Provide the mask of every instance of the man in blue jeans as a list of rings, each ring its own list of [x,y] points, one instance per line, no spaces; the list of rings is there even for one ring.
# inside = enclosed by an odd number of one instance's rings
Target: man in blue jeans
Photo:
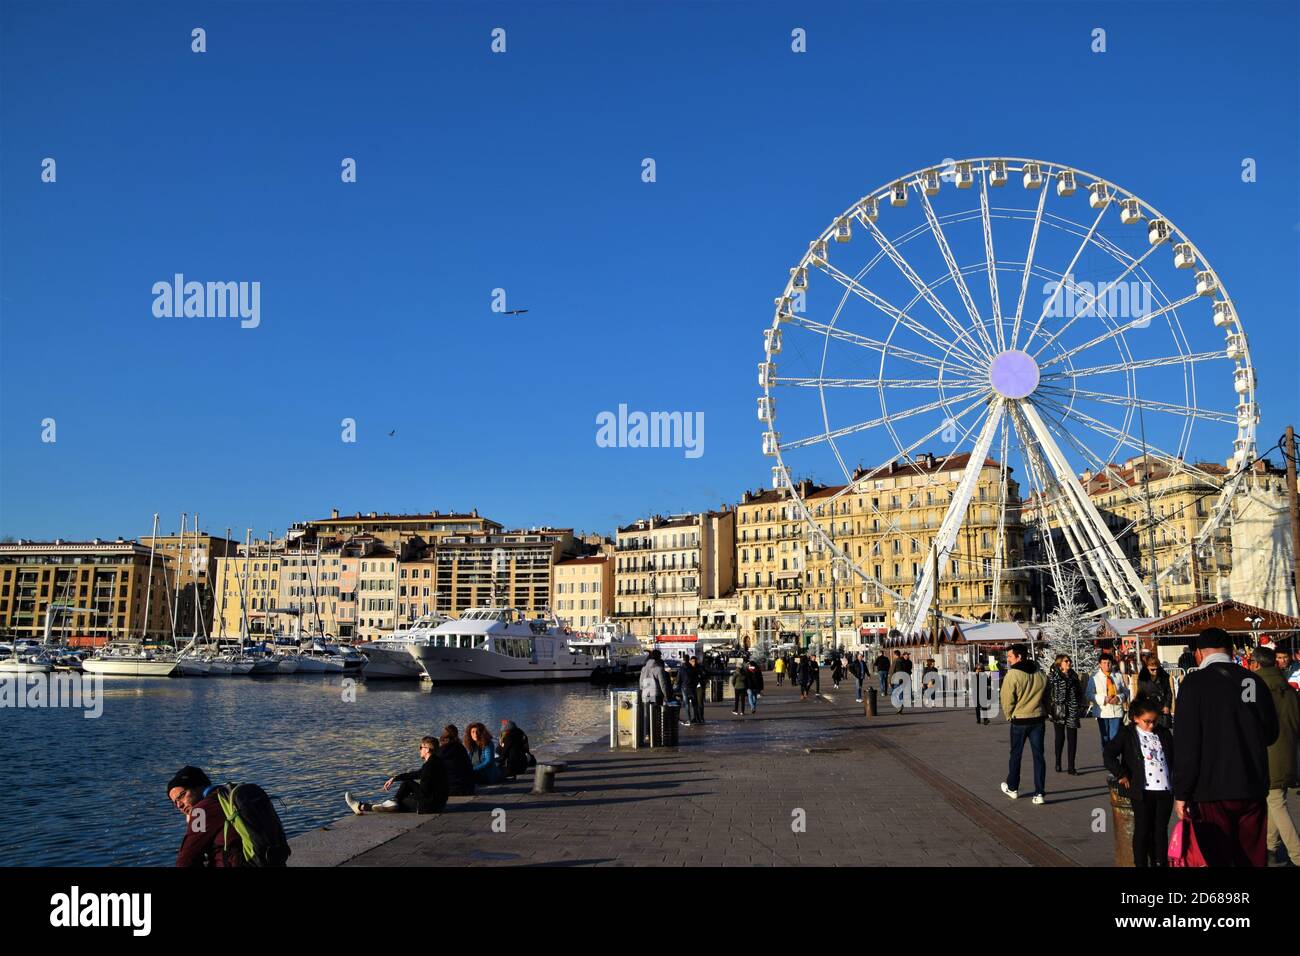
[[[1001,684],[1000,705],[1010,724],[1010,750],[1007,779],[1001,783],[1001,791],[1013,800],[1018,798],[1022,755],[1025,743],[1029,742],[1034,768],[1034,787],[1033,804],[1040,805],[1044,803],[1046,772],[1044,749],[1044,734],[1047,711],[1046,679],[1041,669],[1028,655],[1028,648],[1023,644],[1015,644],[1007,652],[1008,671]]]

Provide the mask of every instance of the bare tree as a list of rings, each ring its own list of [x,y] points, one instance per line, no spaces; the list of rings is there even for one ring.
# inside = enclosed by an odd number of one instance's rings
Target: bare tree
[[[1062,566],[1054,585],[1057,607],[1045,618],[1042,625],[1044,640],[1042,653],[1047,664],[1058,654],[1065,654],[1069,656],[1076,671],[1087,674],[1095,670],[1099,654],[1094,644],[1098,626],[1095,619],[1087,617],[1088,609],[1076,600],[1083,584],[1082,574],[1074,567]]]

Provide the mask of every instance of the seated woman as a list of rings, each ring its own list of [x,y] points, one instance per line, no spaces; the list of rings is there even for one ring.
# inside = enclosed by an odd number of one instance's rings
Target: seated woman
[[[383,789],[388,792],[395,782],[400,784],[395,797],[376,804],[357,801],[345,791],[345,801],[351,810],[358,815],[370,812],[401,812],[432,813],[441,812],[448,798],[448,779],[446,770],[437,753],[437,742],[431,735],[420,739],[420,754],[424,763],[420,770],[395,775],[384,783]]]
[[[485,725],[479,721],[470,725],[467,729],[464,741],[473,769],[475,783],[483,785],[499,783],[503,776],[502,768],[497,760],[496,747]]]
[[[454,725],[446,725],[440,739],[438,753],[447,771],[450,795],[468,796],[475,794],[475,782],[473,770],[469,755],[460,740],[458,728]]]
[[[499,739],[502,766],[506,775],[512,777],[525,773],[530,765],[530,754],[528,736],[512,721],[504,718],[501,723],[502,728]]]

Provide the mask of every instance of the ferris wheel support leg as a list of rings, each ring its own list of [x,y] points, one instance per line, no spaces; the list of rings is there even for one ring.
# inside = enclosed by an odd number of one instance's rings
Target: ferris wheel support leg
[[[1068,500],[1086,537],[1094,540],[1094,565],[1104,572],[1104,579],[1112,585],[1105,590],[1119,589],[1114,596],[1120,606],[1133,613],[1153,614],[1153,603],[1149,592],[1128,560],[1058,447],[1038,412],[1030,402],[1020,404],[1020,410],[1048,460],[1057,480],[1068,492]]]
[[[994,437],[1005,415],[1005,401],[999,397],[993,401],[986,419],[972,450],[969,461],[942,522],[934,544],[938,554],[938,566],[943,566],[952,550],[976,487]],[[904,634],[911,634],[923,620],[938,585],[935,560],[927,560],[921,577],[908,602],[900,628]]]

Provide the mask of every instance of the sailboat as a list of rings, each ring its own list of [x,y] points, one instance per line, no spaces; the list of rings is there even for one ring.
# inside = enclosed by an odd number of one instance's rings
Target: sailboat
[[[145,645],[144,640],[147,636],[152,589],[152,575],[158,526],[158,515],[154,513],[148,576],[145,583],[146,593],[145,611],[141,629],[141,639],[137,642],[111,642],[94,655],[83,662],[83,670],[87,673],[105,676],[165,677],[176,673],[177,663],[174,644],[170,651],[164,648],[152,648]]]

